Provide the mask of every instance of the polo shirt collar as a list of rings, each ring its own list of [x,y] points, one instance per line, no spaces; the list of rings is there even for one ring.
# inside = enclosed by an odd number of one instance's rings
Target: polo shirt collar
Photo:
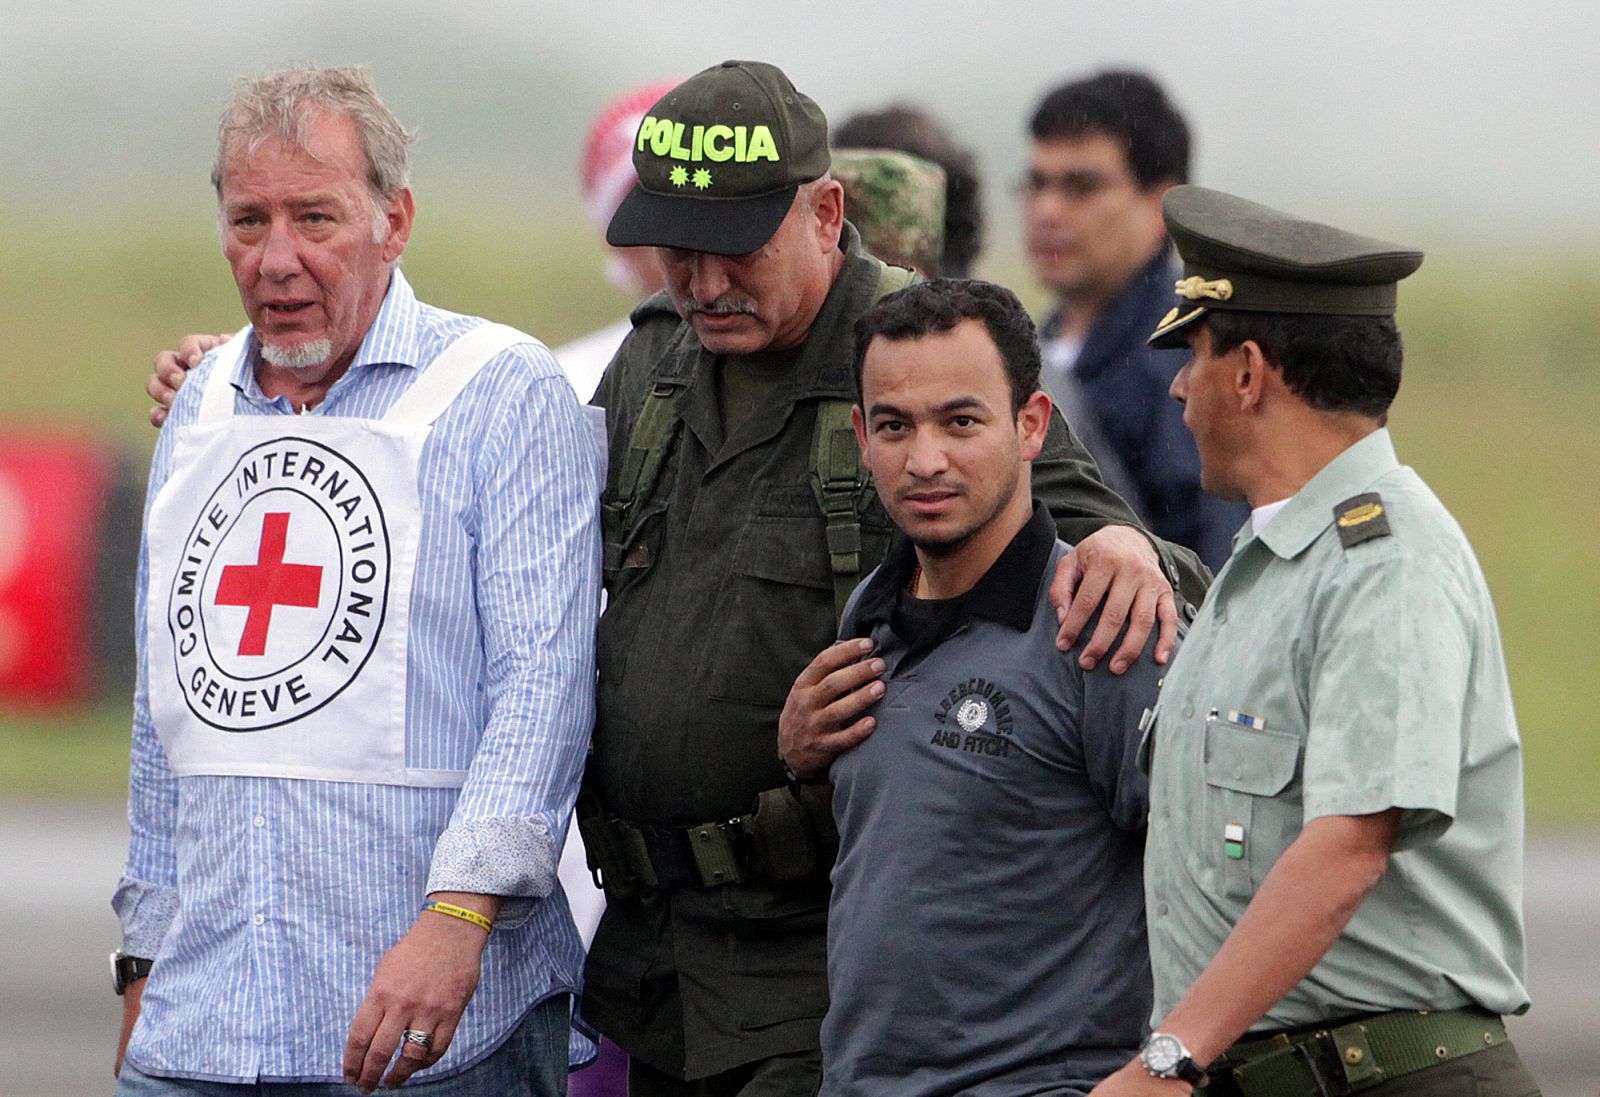
[[[1368,491],[1377,480],[1400,466],[1387,428],[1381,428],[1349,447],[1321,470],[1297,492],[1259,535],[1259,539],[1280,558],[1291,559],[1306,549],[1335,520],[1335,508],[1350,497]],[[1251,527],[1248,520],[1236,541],[1236,549],[1249,540]]]
[[[1032,516],[972,589],[952,601],[960,602],[960,617],[981,617],[1021,631],[1031,629],[1035,615],[1039,585],[1056,543],[1056,527],[1048,509],[1035,501]],[[916,564],[915,549],[904,533],[896,533],[881,565],[871,577],[858,602],[853,636],[868,636],[876,625],[890,622],[901,592],[907,587]]]

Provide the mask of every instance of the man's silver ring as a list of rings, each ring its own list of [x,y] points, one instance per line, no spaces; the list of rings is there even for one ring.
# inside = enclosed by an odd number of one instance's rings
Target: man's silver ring
[[[402,1033],[402,1041],[407,1044],[415,1045],[425,1049],[431,1048],[434,1036],[431,1032],[424,1031],[407,1028]]]

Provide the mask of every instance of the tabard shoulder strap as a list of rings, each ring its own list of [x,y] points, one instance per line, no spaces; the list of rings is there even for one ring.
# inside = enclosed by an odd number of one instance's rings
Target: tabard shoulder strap
[[[460,335],[423,370],[421,376],[400,396],[383,417],[384,422],[399,426],[426,426],[432,424],[486,365],[506,350],[520,344],[542,345],[531,336],[505,325],[486,323],[477,326]]]
[[[841,620],[850,596],[862,576],[860,515],[870,503],[873,488],[870,476],[861,466],[851,417],[852,401],[826,398],[818,403],[812,446],[811,469],[813,488],[826,523],[826,540],[834,591],[835,621]],[[909,285],[918,278],[913,270],[881,263],[874,302]]]
[[[230,418],[234,413],[236,391],[232,383],[232,378],[247,347],[251,327],[247,326],[233,336],[216,351],[211,372],[202,395],[196,422],[200,426]]]

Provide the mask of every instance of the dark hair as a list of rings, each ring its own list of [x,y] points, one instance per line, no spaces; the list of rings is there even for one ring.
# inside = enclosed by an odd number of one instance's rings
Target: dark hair
[[[1187,183],[1189,178],[1190,138],[1187,123],[1156,81],[1141,72],[1113,70],[1062,85],[1046,95],[1033,115],[1030,128],[1035,141],[1103,134],[1123,142],[1131,174],[1142,189],[1162,183]]]
[[[981,247],[982,223],[980,184],[974,153],[958,144],[943,126],[924,113],[907,105],[895,104],[881,110],[859,113],[831,130],[831,143],[838,148],[877,148],[899,150],[938,164],[946,173],[944,248],[938,270],[942,275],[967,278]]]
[[[915,339],[951,331],[967,319],[981,322],[1002,358],[1010,391],[1013,416],[1039,387],[1040,354],[1035,326],[1021,302],[1009,289],[985,281],[941,278],[913,285],[885,297],[855,322],[854,376],[857,404],[862,404],[862,369],[867,350],[874,338],[893,340]]]
[[[1383,420],[1400,387],[1403,353],[1401,335],[1393,318],[1211,310],[1201,319],[1211,335],[1212,354],[1225,354],[1248,340],[1256,342],[1269,362],[1280,371],[1289,390],[1312,407],[1323,411],[1348,412]]]

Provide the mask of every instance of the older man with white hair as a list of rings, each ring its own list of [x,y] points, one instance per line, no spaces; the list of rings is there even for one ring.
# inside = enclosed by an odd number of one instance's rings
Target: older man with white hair
[[[414,224],[405,132],[359,68],[290,71],[240,82],[222,117],[215,172],[222,242],[251,325],[205,359],[174,403],[154,456],[138,585],[142,654],[133,728],[129,860],[115,899],[125,943],[113,962],[125,1006],[118,1094],[343,1092],[418,1078],[415,1091],[435,1095],[564,1093],[569,1059],[590,1052],[569,1021],[582,952],[554,871],[591,726],[599,563],[598,464],[579,404],[550,353],[529,335],[421,304],[396,266]]]

